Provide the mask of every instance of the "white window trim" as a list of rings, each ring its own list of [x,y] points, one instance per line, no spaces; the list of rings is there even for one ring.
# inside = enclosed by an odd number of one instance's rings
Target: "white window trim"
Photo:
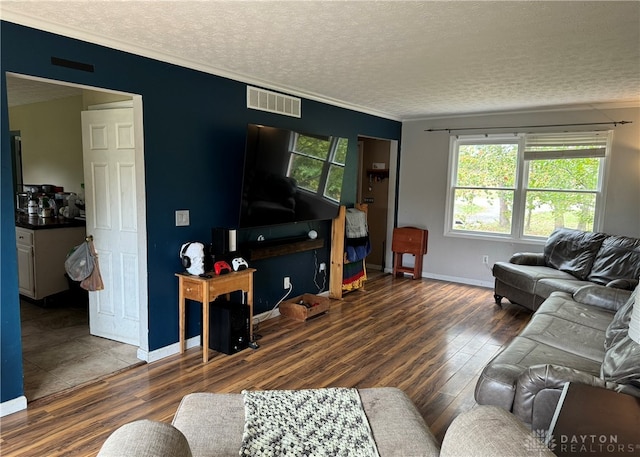
[[[324,199],[336,203],[340,202],[325,194],[328,183],[328,178],[331,165],[345,169],[346,164],[337,162],[335,160],[340,137],[330,136],[327,137],[329,144],[327,159],[323,159],[309,155],[295,149],[297,143],[297,139],[300,135],[309,136],[296,132],[292,132],[289,141],[289,162],[287,172],[287,176],[291,176],[291,169],[294,156],[306,157],[310,159],[315,160],[322,164],[322,169],[319,187],[315,192],[305,188],[300,187],[299,190],[312,195],[316,195]]]
[[[525,166],[524,152],[525,142],[525,134],[509,134],[462,135],[450,135],[449,148],[448,173],[447,190],[445,204],[444,236],[481,240],[486,240],[506,242],[520,242],[530,244],[545,244],[547,237],[524,236],[523,231],[523,209],[525,205],[525,192],[524,185],[527,181],[528,167]],[[504,143],[518,143],[519,148],[517,162],[511,233],[507,234],[456,230],[452,228],[453,214],[453,201],[457,175],[458,155],[458,144],[481,144],[483,143],[489,144]],[[606,149],[599,172],[598,182],[600,187],[596,191],[596,198],[594,218],[594,231],[602,231],[604,221],[607,184],[609,177],[609,157],[611,153],[613,130],[602,132],[607,134]]]

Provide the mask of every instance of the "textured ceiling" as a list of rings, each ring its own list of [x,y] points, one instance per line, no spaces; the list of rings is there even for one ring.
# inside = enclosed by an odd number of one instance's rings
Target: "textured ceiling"
[[[640,2],[578,1],[560,2],[356,1],[0,1],[2,19],[74,37],[293,94],[319,99],[396,119],[408,119],[449,115],[611,103],[640,104]]]
[[[64,98],[83,94],[81,89],[71,86],[50,84],[24,78],[19,78],[8,76],[7,81],[8,106],[10,107]]]

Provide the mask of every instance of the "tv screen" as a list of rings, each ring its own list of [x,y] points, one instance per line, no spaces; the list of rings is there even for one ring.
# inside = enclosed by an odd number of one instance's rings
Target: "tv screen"
[[[285,129],[249,124],[247,131],[239,228],[246,228],[336,218],[340,203],[344,171],[348,146],[348,139],[339,137],[299,132]]]

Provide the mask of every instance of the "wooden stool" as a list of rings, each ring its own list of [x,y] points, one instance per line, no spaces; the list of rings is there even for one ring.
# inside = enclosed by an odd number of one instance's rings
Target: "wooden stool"
[[[392,242],[392,248],[394,259],[393,276],[398,277],[403,276],[404,273],[411,273],[414,279],[421,278],[423,257],[427,252],[428,231],[413,227],[394,228]],[[414,267],[406,267],[402,266],[402,258],[403,254],[411,254],[415,256]]]

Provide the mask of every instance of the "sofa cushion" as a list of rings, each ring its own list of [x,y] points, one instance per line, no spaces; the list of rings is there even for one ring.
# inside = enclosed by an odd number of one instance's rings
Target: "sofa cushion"
[[[556,455],[543,444],[545,443],[538,442],[528,429],[513,415],[499,408],[491,406],[478,406],[457,416],[448,428],[443,440],[440,457],[449,457],[472,456],[476,457],[507,456],[513,457],[550,456]]]
[[[580,288],[593,283],[574,278],[570,279],[558,278],[550,278],[541,278],[536,285],[535,290],[537,295],[545,298],[550,296],[553,292],[558,291],[564,292],[572,294],[579,290]]]
[[[562,228],[558,228],[547,239],[544,250],[545,261],[547,265],[557,269],[571,274],[581,280],[586,280],[592,268],[596,254],[600,249],[602,243],[606,236],[604,233],[591,232]]]
[[[608,236],[602,243],[600,248],[595,257],[591,271],[588,277],[589,281],[605,285],[611,281],[618,279],[634,279],[640,277],[640,239],[633,238],[622,236]]]
[[[604,355],[604,339],[606,322],[601,329],[594,326],[563,319],[556,316],[536,313],[520,335],[543,345],[558,349],[560,354],[565,353],[591,360],[598,364],[602,362]],[[564,365],[565,360],[559,360],[548,360],[547,363]],[[589,322],[591,324],[593,320],[586,318]]]
[[[244,427],[245,412],[242,394],[193,393],[183,397],[172,424],[186,436],[194,457],[227,457],[237,457],[241,446]],[[370,388],[359,390],[363,406],[371,427],[380,456],[409,455],[438,456],[439,451],[437,442],[418,411],[404,392],[395,388]]]
[[[625,304],[632,293],[631,290],[622,289],[600,285],[593,283],[589,283],[589,285],[581,287],[580,289],[573,293],[573,299],[584,304],[616,312]]]
[[[551,278],[567,280],[576,280],[576,278],[570,274],[551,267],[540,266],[520,265],[513,264],[506,262],[496,262],[493,267],[493,274],[496,278],[500,278],[500,281],[511,286],[532,294],[536,294],[536,284],[540,279],[547,278]]]
[[[604,345],[606,351],[619,341],[628,335],[629,323],[638,291],[639,285],[634,291],[627,301],[616,313],[613,319],[607,328],[605,334],[605,340]]]
[[[149,420],[140,420],[125,424],[112,433],[107,439],[101,448],[97,456],[102,457],[193,457],[186,438],[181,432],[171,425],[165,423]]]
[[[561,292],[554,292],[540,307],[536,313],[536,316],[546,315],[600,331],[606,331],[615,315],[614,312],[606,308],[601,308],[575,301],[570,294]]]

